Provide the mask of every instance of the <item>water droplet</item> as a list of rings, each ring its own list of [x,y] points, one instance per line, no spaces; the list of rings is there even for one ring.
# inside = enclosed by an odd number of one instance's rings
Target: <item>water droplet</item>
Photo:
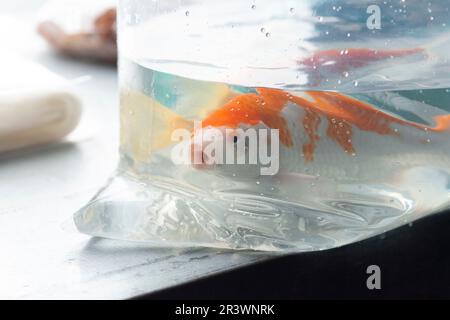
[[[346,79],[349,75],[349,73],[348,72],[344,72],[343,74],[345,78],[346,76]]]
[[[268,31],[265,35],[267,38],[270,37],[270,33]]]
[[[254,3],[251,7],[251,9],[256,9],[256,5]]]
[[[260,29],[261,33],[265,33],[265,31],[266,31],[264,27],[263,27]]]
[[[359,84],[358,81],[355,80],[353,83],[356,88]]]
[[[189,16],[190,14],[189,10],[188,12],[187,10],[185,13],[186,16]]]
[[[256,184],[259,185],[260,185],[260,181],[256,181]]]
[[[289,13],[294,13],[295,12],[295,8],[291,7],[289,11],[291,12]]]

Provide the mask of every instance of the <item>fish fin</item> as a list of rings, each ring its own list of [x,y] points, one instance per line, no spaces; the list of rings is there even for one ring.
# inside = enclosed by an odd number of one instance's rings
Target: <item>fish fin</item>
[[[265,124],[270,128],[279,130],[280,140],[280,142],[288,148],[293,146],[293,141],[291,133],[288,127],[288,125],[286,121],[280,114],[272,112],[268,112],[270,113],[265,114],[262,120],[264,124]]]
[[[440,115],[433,118],[435,119],[436,125],[433,129],[433,131],[438,132],[450,131],[450,115]]]
[[[261,88],[257,88],[257,91],[263,100],[265,106],[269,108],[281,111],[288,101],[290,97],[290,94],[285,91],[278,89]]]

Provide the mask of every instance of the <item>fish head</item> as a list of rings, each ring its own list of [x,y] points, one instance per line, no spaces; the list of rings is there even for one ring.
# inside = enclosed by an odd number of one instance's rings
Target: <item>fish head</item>
[[[289,96],[280,90],[264,89],[258,89],[256,93],[242,94],[216,110],[207,117],[199,124],[195,126],[190,143],[190,150],[192,165],[198,169],[213,169],[217,172],[242,177],[254,176],[264,172],[264,166],[271,164],[271,159],[278,163],[279,143],[288,146],[292,146],[292,140],[285,120],[281,114],[281,110],[288,100]]]
[[[270,143],[270,136],[262,138],[268,132],[261,130],[267,128],[262,124],[257,125],[244,125],[236,127],[219,126],[221,127],[208,126],[194,132],[192,137],[190,146],[191,156],[191,163],[194,168],[201,170],[213,170],[216,174],[238,178],[254,178],[260,175],[261,171],[261,163],[259,155],[261,144],[266,144],[262,147],[267,150]]]

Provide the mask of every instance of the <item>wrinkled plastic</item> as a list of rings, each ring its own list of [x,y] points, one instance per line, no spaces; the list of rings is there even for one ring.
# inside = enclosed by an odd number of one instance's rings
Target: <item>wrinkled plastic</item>
[[[75,222],[81,232],[97,236],[146,242],[159,246],[198,246],[275,251],[304,251],[328,249],[370,237],[449,207],[450,163],[450,110],[448,46],[449,5],[447,1],[240,1],[156,1],[122,0],[119,6],[119,35],[121,84],[121,160],[116,174],[94,199],[75,215]],[[276,128],[279,135],[257,145],[260,150],[275,150],[271,143],[278,138],[280,143],[279,166],[274,174],[264,175],[263,161],[253,164],[223,164],[207,165],[212,132],[224,133],[221,141],[227,145],[239,144],[242,138],[235,129],[255,130],[257,134]],[[180,147],[181,157],[200,154],[200,163],[177,163],[173,156]],[[186,149],[172,136],[181,129],[189,135]],[[381,15],[380,30],[374,20],[378,8]],[[241,151],[249,157],[250,142]],[[206,123],[200,130],[195,121]],[[194,148],[198,143],[203,144],[199,152]]]

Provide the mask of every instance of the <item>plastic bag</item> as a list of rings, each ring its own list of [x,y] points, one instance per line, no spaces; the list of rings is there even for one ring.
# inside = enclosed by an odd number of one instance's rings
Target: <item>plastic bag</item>
[[[447,23],[450,18],[447,1],[409,2],[387,1],[176,1],[123,1],[119,5],[119,25],[121,57],[121,160],[116,174],[89,204],[74,216],[79,231],[97,236],[147,242],[160,246],[199,246],[276,251],[305,251],[332,248],[376,235],[449,206],[450,164],[450,113],[449,76]],[[377,11],[381,13],[381,29],[377,29]],[[415,11],[415,5],[427,7],[424,11]]]

